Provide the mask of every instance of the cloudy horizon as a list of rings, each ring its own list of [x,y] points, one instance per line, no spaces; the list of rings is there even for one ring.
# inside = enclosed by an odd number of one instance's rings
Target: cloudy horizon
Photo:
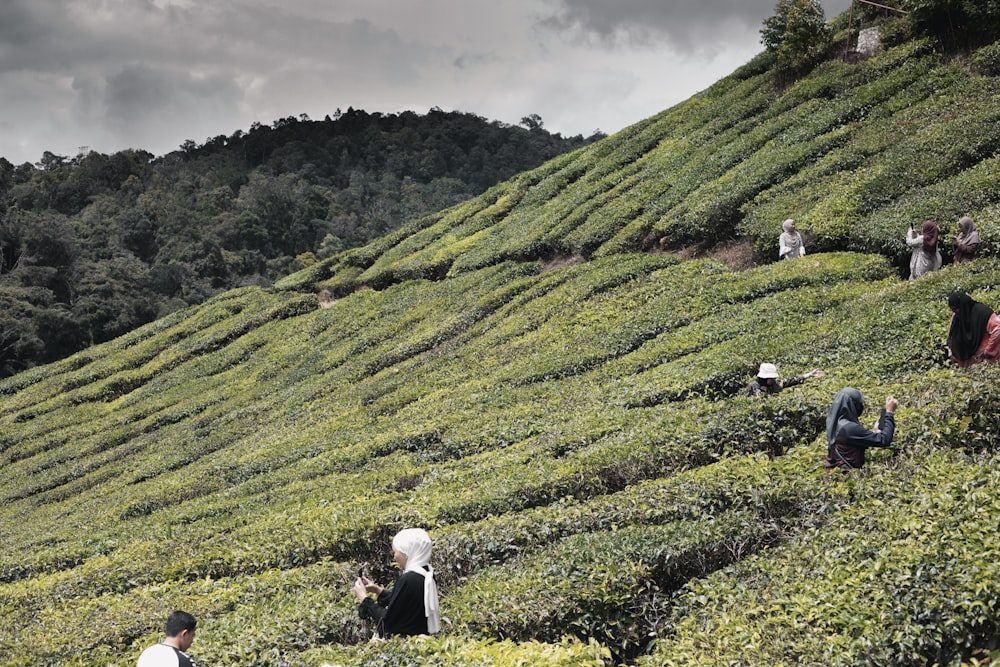
[[[505,3],[450,0],[213,0],[6,0],[0,8],[0,89],[4,102],[0,118],[0,155],[15,164],[38,161],[44,151],[71,156],[84,149],[107,153],[134,147],[162,156],[189,140],[197,142],[291,116],[319,119],[350,107],[371,113],[426,112],[432,108],[465,112],[513,125],[532,113],[540,116],[547,130],[568,136],[612,133],[681,102],[736,69],[762,50],[759,31],[763,21],[774,12],[775,0],[511,0]],[[828,19],[850,8],[850,0],[821,0]]]

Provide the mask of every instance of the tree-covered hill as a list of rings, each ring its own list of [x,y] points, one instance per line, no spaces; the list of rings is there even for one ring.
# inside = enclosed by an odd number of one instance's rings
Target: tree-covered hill
[[[890,22],[883,54],[848,64],[830,59],[790,81],[763,56],[680,106],[497,185],[468,202],[419,218],[365,246],[329,257],[274,284],[236,288],[55,363],[26,370],[0,384],[0,665],[131,665],[175,607],[202,619],[192,651],[202,664],[278,666],[361,665],[972,665],[996,658],[1000,629],[999,462],[1000,368],[949,366],[942,348],[950,319],[945,297],[956,287],[1000,308],[996,178],[996,79],[982,71],[993,46],[956,56]],[[348,589],[362,563],[382,582],[393,578],[388,541],[397,530],[417,524],[432,533],[445,630],[435,639],[370,643]],[[824,469],[826,411],[845,385],[864,392],[872,421],[887,393],[900,399],[894,448],[873,451],[863,471],[829,475]],[[959,213],[973,215],[985,237],[980,258],[906,281],[901,229],[911,219],[939,219],[949,240]],[[821,367],[826,375],[764,399],[739,395],[761,361],[776,362],[785,377]],[[781,220],[790,216],[810,232],[806,258],[772,263]],[[699,252],[733,240],[746,242],[760,265],[743,270]],[[834,21],[831,54],[843,53],[844,17]]]
[[[76,352],[233,287],[250,284],[266,285],[290,272],[351,247],[363,245],[409,220],[463,202],[501,181],[602,136],[565,138],[545,131],[538,116],[525,117],[525,127],[513,127],[468,113],[445,112],[382,114],[351,109],[320,121],[291,117],[207,140],[202,146],[188,140],[179,150],[159,158],[138,149],[107,155],[89,151],[70,158],[46,152],[38,164],[13,165],[0,156],[0,377]]]

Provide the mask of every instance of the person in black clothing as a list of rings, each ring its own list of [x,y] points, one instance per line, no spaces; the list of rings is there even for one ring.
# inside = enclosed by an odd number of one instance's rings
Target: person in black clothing
[[[956,290],[949,295],[948,302],[952,315],[947,342],[950,359],[959,367],[968,367],[980,362],[997,363],[1000,359],[1000,317],[987,305],[973,299],[961,290]]]
[[[884,412],[874,426],[873,430],[869,430],[862,426],[859,419],[865,407],[863,396],[859,390],[848,387],[839,391],[828,413],[827,420],[827,432],[828,450],[824,465],[829,469],[853,470],[864,466],[866,449],[870,447],[890,447],[895,429],[894,414],[899,402],[891,395],[886,398]]]
[[[392,540],[393,558],[403,571],[391,589],[386,589],[364,576],[358,577],[352,589],[359,602],[359,614],[362,619],[375,621],[377,636],[384,638],[400,635],[409,636],[435,633],[440,629],[437,588],[433,576],[433,569],[429,564],[433,542],[424,530],[416,528],[401,530]],[[374,599],[368,593],[376,594]]]

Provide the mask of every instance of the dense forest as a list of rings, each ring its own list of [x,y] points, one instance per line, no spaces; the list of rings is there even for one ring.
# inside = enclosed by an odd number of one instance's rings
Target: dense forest
[[[70,158],[45,152],[38,164],[14,165],[0,156],[0,378],[112,338],[173,311],[240,285],[265,284],[315,261],[368,242],[408,221],[466,200],[494,184],[601,136],[567,138],[547,132],[537,114],[525,117],[521,126],[511,126],[467,113],[445,112],[382,114],[350,109],[319,121],[290,117],[197,143],[188,140],[176,151],[159,158],[139,149],[107,155],[90,151]]]

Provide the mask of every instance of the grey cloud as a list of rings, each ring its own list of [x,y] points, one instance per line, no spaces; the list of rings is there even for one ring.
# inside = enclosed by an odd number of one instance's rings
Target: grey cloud
[[[45,150],[68,154],[81,144],[107,152],[131,146],[163,154],[188,139],[197,141],[302,112],[317,118],[341,106],[386,112],[433,107],[460,109],[507,122],[538,112],[550,130],[574,134],[600,127],[612,132],[677,102],[740,65],[759,49],[759,28],[777,0],[512,0],[500,6],[490,0],[427,0],[405,3],[395,0],[0,0],[0,155],[17,161],[35,159]],[[851,0],[823,0],[824,5],[843,3],[845,9]]]
[[[3,0],[0,25],[0,43],[34,44],[39,37],[43,37],[50,42],[55,42],[54,36],[64,36],[70,33],[73,27],[71,3],[61,0]]]
[[[114,122],[128,125],[160,108],[175,96],[174,87],[169,77],[147,66],[128,66],[120,72],[109,77],[107,81],[107,92],[105,97],[108,117]]]
[[[73,78],[71,87],[75,97],[72,107],[72,114],[79,118],[90,119],[96,122],[100,121],[104,114],[105,104],[103,100],[105,85],[101,77],[82,72]]]
[[[144,65],[128,66],[107,79],[104,96],[105,116],[109,128],[127,144],[135,146],[134,142],[167,129],[188,128],[185,137],[200,142],[209,136],[223,132],[228,133],[238,128],[218,129],[218,119],[237,117],[242,91],[231,78],[220,74],[203,77],[196,77],[187,72]]]
[[[404,41],[395,31],[378,28],[368,20],[331,21],[315,17],[300,16],[276,7],[256,6],[246,7],[231,2],[218,10],[204,10],[200,4],[197,12],[207,12],[195,18],[200,25],[199,40],[212,46],[202,48],[218,51],[215,55],[239,56],[241,65],[262,66],[267,69],[280,69],[289,63],[281,59],[291,57],[295,63],[326,59],[352,60],[352,64],[365,65],[365,59],[373,54],[386,53],[412,56],[417,45]],[[400,57],[399,62],[406,63],[406,57]]]
[[[541,25],[552,30],[595,38],[605,43],[639,45],[666,41],[684,51],[712,50],[711,44],[725,42],[733,32],[758,31],[764,19],[773,14],[776,0],[618,0],[614,3],[603,0],[553,0],[554,12],[540,21]],[[827,0],[822,3],[828,18],[848,7],[851,0]]]
[[[0,73],[40,67],[48,69],[56,68],[67,69],[73,62],[66,54],[66,45],[74,39],[72,28],[65,16],[65,9],[52,0],[7,0],[0,8]]]
[[[770,0],[710,0],[665,2],[661,0],[622,0],[612,3],[601,0],[557,0],[555,13],[542,21],[543,25],[552,29],[595,37],[604,42],[625,42],[631,44],[641,44],[666,40],[685,50],[697,48],[698,42],[708,36],[724,22],[730,25],[738,25],[745,29],[756,26],[766,16],[771,4]]]
[[[414,68],[452,58],[360,18],[337,21],[294,14],[294,2],[269,5],[238,0],[223,0],[159,7],[146,0],[80,0],[68,6],[63,0],[5,0],[0,13],[0,81],[7,99],[3,113],[9,126],[22,126],[21,139],[5,135],[0,153],[13,153],[31,130],[44,124],[94,136],[73,143],[148,147],[167,151],[181,142],[162,143],[165,135],[201,140],[210,135],[232,132],[258,119],[264,122],[305,110],[305,105],[341,80],[349,86],[389,87],[416,79]],[[343,106],[362,104],[348,97]],[[59,139],[49,132],[50,142]]]
[[[455,67],[460,70],[472,70],[486,66],[498,62],[499,58],[492,54],[478,53],[469,53],[467,52],[460,55],[452,60]]]
[[[11,0],[4,5],[2,12],[3,19],[0,23],[0,48],[4,48],[5,52],[8,48],[30,45],[37,36],[46,34],[49,30],[43,12],[38,10],[44,6],[43,2],[32,3],[21,0]]]

